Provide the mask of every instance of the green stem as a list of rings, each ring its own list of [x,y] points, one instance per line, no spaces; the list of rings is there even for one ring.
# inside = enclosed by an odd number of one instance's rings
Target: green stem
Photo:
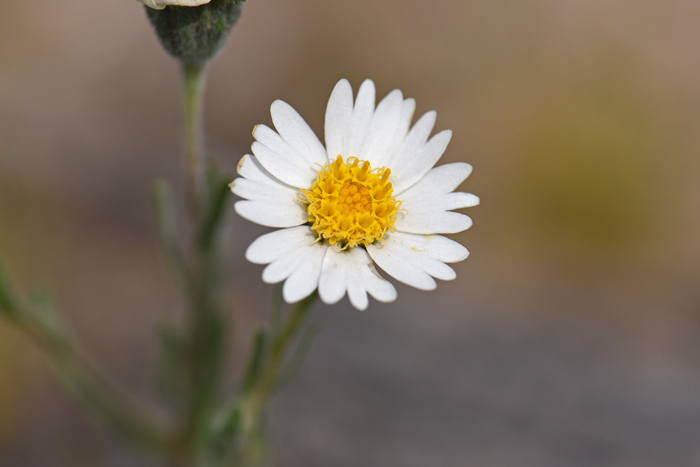
[[[281,376],[284,372],[283,366],[287,363],[290,348],[298,334],[302,325],[318,295],[316,291],[313,294],[295,305],[285,318],[272,331],[270,346],[263,366],[256,379],[244,393],[240,402],[242,423],[242,431],[244,439],[243,447],[240,455],[241,465],[247,466],[253,464],[256,449],[259,445],[258,439],[264,420],[264,412],[268,401],[277,388]],[[272,319],[274,323],[276,310],[273,309]]]
[[[205,75],[204,65],[182,64],[183,90],[182,103],[183,107],[185,146],[188,160],[193,227],[191,231],[193,235],[187,268],[186,295],[189,313],[187,329],[187,357],[188,389],[187,408],[181,437],[182,457],[188,458],[190,462],[197,462],[206,441],[208,425],[216,403],[217,390],[222,363],[222,354],[225,326],[221,303],[221,262],[217,232],[220,225],[221,215],[215,215],[223,200],[216,188],[216,179],[209,180],[205,171],[205,158],[203,148],[202,110]]]
[[[203,150],[203,133],[202,129],[203,123],[202,112],[205,76],[205,66],[196,64],[182,64],[183,85],[182,96],[183,108],[185,148],[188,162],[190,191],[192,202],[192,209],[196,220],[202,214],[204,198],[204,190],[205,164]]]
[[[283,296],[283,282],[275,285],[273,294],[271,314],[271,329],[273,333],[276,333],[279,328],[282,318],[282,311],[284,303]]]

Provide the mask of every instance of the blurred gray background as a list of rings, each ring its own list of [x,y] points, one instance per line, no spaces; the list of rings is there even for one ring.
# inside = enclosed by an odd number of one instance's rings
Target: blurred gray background
[[[292,104],[321,136],[325,104],[335,82],[345,76],[356,89],[364,78],[373,78],[381,98],[395,87],[417,100],[417,114],[437,109],[437,130],[452,128],[455,137],[441,162],[467,161],[475,170],[461,189],[481,196],[482,206],[464,211],[474,218],[474,228],[456,236],[473,254],[457,266],[458,279],[425,293],[399,285],[399,300],[358,313],[345,300],[335,307],[316,306],[312,315],[324,326],[299,376],[275,401],[275,465],[284,467],[565,466],[700,466],[700,134],[700,3],[693,0],[404,0],[306,1],[249,0],[227,47],[210,68],[206,102],[207,150],[230,173],[249,148],[255,123],[270,123],[269,104],[278,97]],[[150,188],[156,176],[182,185],[184,169],[180,147],[177,64],[159,48],[140,3],[128,0],[5,1],[0,2],[0,251],[23,285],[44,281],[51,288],[74,329],[96,360],[145,400],[154,400],[152,373],[156,352],[153,328],[165,319],[177,319],[183,312],[155,244],[150,212]],[[4,323],[0,323],[0,466],[139,466],[158,465],[107,437],[84,416],[51,375],[36,348]],[[250,331],[265,321],[272,288],[260,280],[262,268],[245,262],[242,252],[264,229],[239,218],[230,210],[227,296],[237,315],[231,351],[231,381],[240,369]]]

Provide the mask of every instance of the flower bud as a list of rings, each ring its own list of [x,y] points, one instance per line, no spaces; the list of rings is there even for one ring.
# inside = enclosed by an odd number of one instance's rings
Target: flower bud
[[[147,15],[166,51],[182,63],[188,65],[202,65],[214,56],[225,43],[231,30],[241,13],[242,0],[139,0],[148,6]],[[183,6],[199,4],[201,6]]]

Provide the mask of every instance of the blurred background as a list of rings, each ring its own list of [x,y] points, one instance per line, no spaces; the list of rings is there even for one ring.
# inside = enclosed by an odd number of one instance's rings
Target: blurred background
[[[278,97],[292,104],[321,136],[326,101],[337,80],[346,76],[356,90],[365,77],[375,80],[380,98],[396,87],[417,100],[417,115],[434,108],[438,113],[437,131],[450,127],[455,135],[441,162],[468,161],[475,171],[461,189],[481,196],[481,206],[464,211],[475,219],[472,230],[453,236],[473,252],[467,261],[454,265],[459,278],[425,293],[398,284],[399,300],[358,313],[345,300],[335,307],[316,305],[313,315],[323,327],[300,374],[275,401],[275,465],[286,467],[563,466],[700,466],[700,286],[700,3],[693,0],[444,0],[326,1],[249,0],[227,48],[210,67],[205,113],[208,151],[230,174],[250,146],[255,123],[270,124],[269,104]],[[182,310],[156,246],[149,210],[152,180],[160,176],[182,186],[184,169],[180,147],[178,65],[161,50],[139,3],[128,0],[5,1],[0,2],[0,250],[23,287],[39,281],[49,286],[84,345],[119,382],[153,401],[154,327],[165,319],[178,319]],[[0,465],[16,467],[67,466],[156,466],[108,437],[87,420],[50,373],[34,345],[0,321]],[[266,230],[239,218],[230,210],[227,296],[238,313],[231,350],[231,379],[240,368],[250,331],[265,321],[272,288],[260,280],[262,268],[243,260],[246,245]]]

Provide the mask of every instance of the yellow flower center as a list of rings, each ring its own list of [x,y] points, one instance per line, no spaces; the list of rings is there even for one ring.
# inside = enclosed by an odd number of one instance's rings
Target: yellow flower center
[[[366,246],[383,237],[387,231],[393,232],[396,219],[396,213],[401,203],[392,196],[392,184],[388,181],[391,171],[387,168],[371,169],[368,161],[361,161],[354,157],[349,157],[346,163],[340,155],[333,162],[329,161],[319,173],[316,180],[309,190],[301,190],[309,204],[308,209],[309,220],[312,224],[311,229],[317,233],[319,240],[328,239],[331,245],[340,242],[343,248],[352,247],[362,244]]]

